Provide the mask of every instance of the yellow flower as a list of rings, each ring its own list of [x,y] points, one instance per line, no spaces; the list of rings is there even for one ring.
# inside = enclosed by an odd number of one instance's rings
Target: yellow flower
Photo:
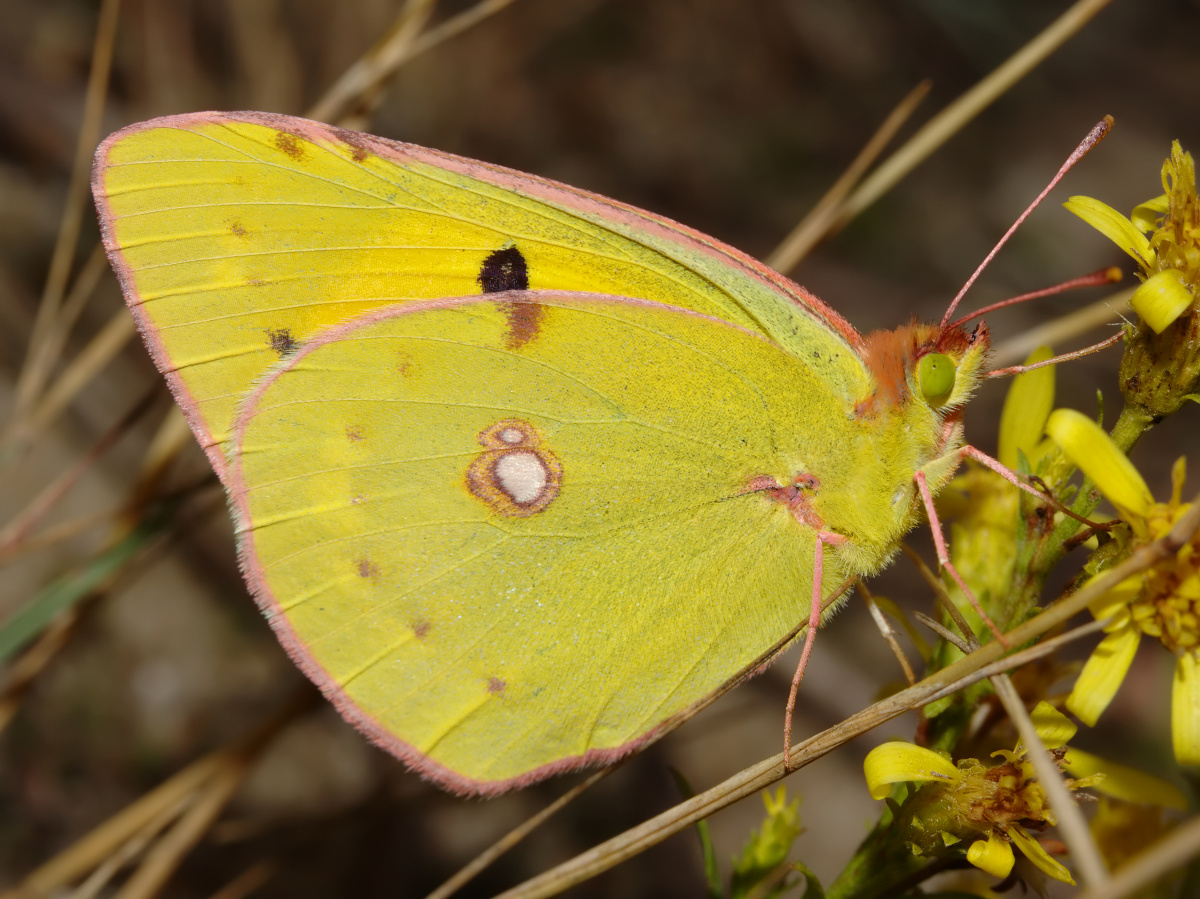
[[[871,794],[875,799],[886,798],[896,782],[918,782],[924,785],[908,799],[897,818],[906,828],[906,837],[921,854],[971,838],[965,857],[973,865],[1000,879],[1009,875],[1014,863],[1013,844],[1039,869],[1054,879],[1074,884],[1071,874],[1030,835],[1029,829],[1041,830],[1056,823],[1022,747],[992,753],[1002,761],[989,765],[974,759],[960,760],[957,765],[936,752],[903,742],[892,742],[874,748],[864,761],[864,771]],[[1044,701],[1032,712],[1036,731],[1061,765],[1064,754],[1062,747],[1075,734],[1075,725]],[[1071,789],[1093,786],[1101,779],[1095,776],[1066,782]]]
[[[1194,165],[1191,155],[1182,151],[1179,141],[1174,141],[1170,156],[1162,166],[1163,194],[1138,206],[1129,219],[1095,198],[1076,196],[1063,205],[1105,235],[1139,263],[1143,282],[1129,302],[1152,329],[1160,334],[1194,304],[1200,282],[1200,203],[1196,190]]]
[[[1172,708],[1172,729],[1175,757],[1182,764],[1200,765],[1200,534],[1165,562],[1121,582],[1092,605],[1091,612],[1099,619],[1110,618],[1104,637],[1085,665],[1067,701],[1068,709],[1091,727],[1110,702],[1129,669],[1143,635],[1153,636],[1176,655]],[[1050,415],[1046,432],[1119,510],[1132,532],[1128,548],[1130,552],[1165,535],[1191,506],[1180,501],[1186,471],[1182,457],[1174,465],[1172,498],[1166,503],[1155,503],[1140,474],[1097,424],[1076,411],[1061,409]]]

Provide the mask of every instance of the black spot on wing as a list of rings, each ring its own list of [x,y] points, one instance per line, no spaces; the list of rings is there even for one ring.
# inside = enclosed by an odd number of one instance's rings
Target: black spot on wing
[[[493,252],[486,257],[476,278],[484,293],[495,293],[516,290],[529,290],[528,268],[525,258],[515,246],[508,246]]]

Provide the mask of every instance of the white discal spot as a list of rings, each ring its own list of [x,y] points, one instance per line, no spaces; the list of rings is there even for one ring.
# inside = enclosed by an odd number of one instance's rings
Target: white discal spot
[[[495,484],[517,504],[528,504],[538,499],[546,488],[550,474],[545,464],[537,454],[531,451],[513,451],[503,455],[494,463]]]
[[[498,435],[499,440],[507,444],[514,445],[522,443],[525,439],[525,434],[517,428],[511,427],[503,429]]]

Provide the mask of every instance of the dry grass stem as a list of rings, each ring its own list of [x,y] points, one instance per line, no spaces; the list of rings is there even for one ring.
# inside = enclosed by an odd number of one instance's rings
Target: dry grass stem
[[[515,0],[484,0],[422,34],[436,0],[410,0],[384,38],[354,63],[307,113],[308,117],[322,121],[339,122],[355,113],[356,107],[370,103],[387,80],[406,62],[480,22],[511,4]]]
[[[863,181],[842,205],[830,225],[830,233],[838,230],[878,199],[979,113],[1047,58],[1109,4],[1112,0],[1079,0],[1052,24],[978,84],[936,115]]]
[[[1007,674],[998,674],[991,678],[997,696],[1017,730],[1026,754],[1032,765],[1051,809],[1054,813],[1056,826],[1068,848],[1082,880],[1089,886],[1097,886],[1106,882],[1109,876],[1106,866],[1078,803],[1071,795],[1058,768],[1036,730],[1024,703]]]
[[[781,755],[764,760],[703,793],[505,893],[503,899],[532,899],[556,894],[601,873],[700,820],[768,786],[825,755],[849,740],[903,713],[949,695],[983,678],[1028,662],[1030,657],[1023,651],[1004,658],[1005,647],[994,641],[940,670],[914,686],[886,698],[794,747],[786,772]],[[1074,594],[1005,634],[1012,646],[1022,645],[1060,626],[1126,578],[1174,554],[1200,527],[1200,495],[1167,536],[1146,546]]]
[[[620,762],[593,773],[586,779],[573,787],[556,800],[512,830],[487,849],[482,852],[426,897],[426,899],[447,899],[503,854],[508,851],[549,818],[585,792],[618,767]]]
[[[74,161],[58,234],[29,345],[27,360],[36,360],[42,343],[52,331],[69,281],[70,271],[85,213],[90,207],[90,177],[92,156],[99,139],[112,62],[119,10],[119,0],[104,0],[100,9],[80,130],[76,144]],[[33,368],[26,367],[19,376],[15,392],[13,418],[19,421],[35,398],[37,385]]]
[[[1152,884],[1165,874],[1183,866],[1200,855],[1200,815],[1192,817],[1165,835],[1152,846],[1131,858],[1124,866],[1102,885],[1090,888],[1084,893],[1079,895],[1077,899],[1123,899]]]
[[[928,93],[931,86],[929,79],[918,84],[891,112],[843,173],[805,216],[764,261],[778,272],[788,273],[826,236],[845,198],[891,141]]]

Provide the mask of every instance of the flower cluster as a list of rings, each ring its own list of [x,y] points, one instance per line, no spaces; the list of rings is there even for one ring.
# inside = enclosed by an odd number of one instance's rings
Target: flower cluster
[[[1200,535],[1195,535],[1171,559],[1125,580],[1094,603],[1090,609],[1098,619],[1110,618],[1104,638],[1086,664],[1067,702],[1068,709],[1090,726],[1094,724],[1113,697],[1129,669],[1143,635],[1155,638],[1176,656],[1172,711],[1174,753],[1181,764],[1200,764]],[[1174,464],[1172,497],[1168,503],[1155,502],[1139,472],[1098,425],[1074,410],[1058,409],[1051,415],[1046,431],[1119,510],[1130,531],[1117,537],[1126,541],[1128,553],[1165,535],[1191,507],[1181,499],[1186,467],[1182,458]]]
[[[1136,207],[1129,219],[1095,198],[1077,196],[1064,203],[1065,207],[1102,232],[1138,262],[1143,282],[1129,302],[1156,333],[1161,333],[1193,305],[1200,282],[1200,203],[1197,199],[1193,158],[1176,141],[1162,169],[1163,194]]]
[[[991,764],[974,759],[962,759],[956,764],[940,753],[904,742],[891,742],[872,749],[864,762],[864,772],[873,798],[888,798],[895,783],[912,782],[923,784],[906,799],[895,820],[915,852],[928,855],[946,847],[953,852],[967,839],[966,861],[996,877],[1005,878],[1015,865],[1014,844],[1033,865],[1052,878],[1074,884],[1069,872],[1032,834],[1056,823],[1025,750],[1019,743],[1014,750],[998,750],[991,755],[1000,761]],[[1061,770],[1076,776],[1065,780],[1069,790],[1092,789],[1121,801],[1135,798],[1138,802],[1179,809],[1186,803],[1177,789],[1153,777],[1066,746],[1078,728],[1068,719],[1043,700],[1031,714],[1035,729]]]

